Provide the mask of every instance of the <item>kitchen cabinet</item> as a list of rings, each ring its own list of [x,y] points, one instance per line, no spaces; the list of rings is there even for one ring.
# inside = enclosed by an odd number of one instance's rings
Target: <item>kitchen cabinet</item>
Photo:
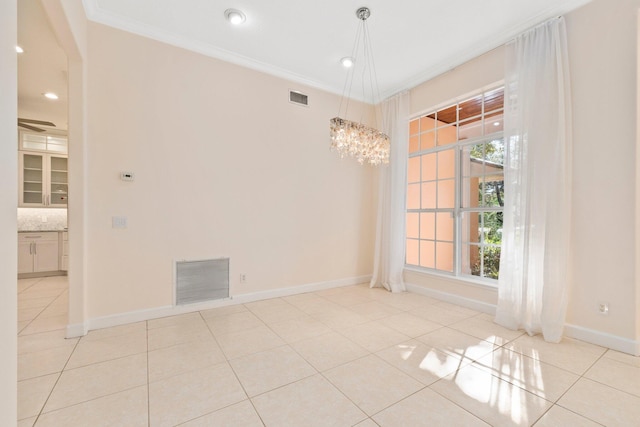
[[[68,260],[69,256],[68,239],[68,233],[69,232],[65,231],[61,233],[61,242],[60,249],[61,247],[60,268],[61,271],[68,271]]]
[[[59,241],[58,232],[27,232],[18,234],[18,274],[59,271]]]
[[[24,151],[19,151],[19,198],[18,203],[20,207],[66,207],[68,198],[68,160],[66,155]]]

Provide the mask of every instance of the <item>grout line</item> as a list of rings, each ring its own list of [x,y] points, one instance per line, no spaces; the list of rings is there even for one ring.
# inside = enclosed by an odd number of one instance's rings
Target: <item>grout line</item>
[[[534,422],[530,423],[531,426],[534,426],[555,406],[556,406],[554,402],[550,407],[545,410]]]
[[[136,385],[114,392],[103,395],[98,396],[82,401],[76,402],[65,407],[57,408],[46,413],[41,413],[40,415],[52,414],[63,410],[92,402],[101,399],[112,396],[129,391],[142,387],[144,385]]]
[[[444,377],[436,381],[427,387],[428,389],[437,394],[454,405],[466,412],[472,416],[487,424],[488,425],[490,425],[489,422],[477,415],[472,412],[466,408],[462,406],[448,397],[439,392],[439,391],[432,388],[431,387],[435,384],[439,382],[444,380],[446,377]]]
[[[51,397],[59,382],[64,371],[77,347],[79,343],[79,339],[75,344],[73,350],[69,354],[67,360],[61,370],[58,374],[58,377],[55,382],[45,401],[39,411],[36,418],[34,425],[36,425],[39,419],[42,414],[45,407]],[[61,409],[63,408],[58,408]]]
[[[422,387],[414,392],[404,397],[397,401],[392,403],[376,412],[368,416],[371,418],[383,412],[391,407],[396,405],[421,392],[429,388],[429,386],[427,386],[422,383],[420,384],[424,387]]]
[[[266,425],[260,414],[254,404],[251,397],[250,397],[232,365],[230,362],[230,360],[222,347],[218,341],[210,326],[204,318],[201,311],[198,311],[201,317],[214,340],[216,344],[222,353],[225,359],[227,364],[233,373],[238,383],[242,389],[245,395],[252,406],[255,412],[264,426]],[[244,304],[242,304],[246,309],[250,311]],[[217,412],[219,410],[225,408],[221,408],[213,412]],[[240,403],[237,402],[233,404]],[[252,313],[254,316],[256,315]],[[262,321],[261,319],[258,320]]]
[[[335,328],[317,319],[314,320],[321,322],[335,333],[361,348],[368,353],[351,361],[347,361],[343,363],[325,370],[326,371],[321,371],[318,369],[292,346],[290,346],[304,361],[317,371],[317,375],[319,375],[334,389],[343,396],[360,411],[365,415],[365,419],[358,421],[359,423],[371,417],[367,413],[328,378],[324,373],[352,362],[363,359],[374,354],[364,347],[355,342],[351,339],[343,335]],[[322,297],[320,294],[316,296]],[[325,335],[323,334],[319,336]]]
[[[37,278],[34,283],[33,283],[29,286],[21,291],[17,292],[18,295],[26,291],[31,288],[36,284],[42,281],[45,278]],[[31,280],[29,279],[23,279],[26,280]],[[18,279],[18,281],[20,280],[22,279]]]
[[[581,376],[576,382],[576,384],[579,380],[583,379],[587,381],[590,381],[603,386],[617,391],[625,394],[636,399],[640,399],[640,395],[637,395],[620,389],[609,384],[604,383],[587,377]],[[571,386],[575,385],[575,383]]]
[[[348,400],[352,404],[366,416],[364,417],[370,418],[371,416],[362,408],[355,402],[344,392],[325,375],[325,373],[331,370],[336,369],[334,368],[329,369],[329,370],[319,373],[323,378],[326,381],[336,390]],[[370,354],[346,363],[350,363],[370,356]],[[365,420],[359,421],[361,422]]]
[[[64,294],[65,290],[64,290],[57,296],[53,297],[52,301],[45,306],[43,308],[38,314],[37,316],[32,319],[19,331],[18,332],[18,336],[21,336],[34,335],[38,333],[49,332],[53,331],[53,330],[47,331],[43,331],[25,334],[21,335],[21,333],[31,325],[37,319],[39,320],[42,313],[52,305],[58,298]],[[63,328],[65,327],[61,328],[60,329],[65,329]],[[54,329],[54,330],[58,330],[59,329]],[[18,308],[19,311],[19,306]],[[18,304],[19,305],[19,301]]]
[[[606,427],[605,425],[590,418],[569,408],[563,406],[558,404],[554,404],[547,412],[550,410],[554,407],[558,407],[565,410],[577,415],[590,421],[601,426],[605,426]],[[539,421],[538,419],[536,422]]]
[[[596,358],[582,374],[578,374],[519,352],[505,347],[510,343],[524,335],[524,333],[519,336],[500,345],[496,345],[490,342],[469,334],[462,330],[458,330],[452,327],[459,322],[449,325],[442,325],[437,331],[442,331],[442,328],[464,334],[480,341],[485,341],[493,344],[493,350],[480,357],[473,359],[468,358],[463,355],[458,355],[462,361],[465,359],[471,360],[471,364],[460,365],[452,372],[448,375],[438,379],[430,384],[426,385],[415,377],[380,357],[377,353],[385,349],[374,352],[367,349],[342,333],[343,329],[331,326],[311,315],[296,305],[284,300],[284,302],[297,309],[304,312],[305,317],[308,316],[328,327],[329,331],[318,335],[300,340],[290,343],[284,340],[272,327],[273,322],[268,324],[259,316],[243,304],[246,310],[251,313],[260,320],[261,324],[269,329],[273,333],[283,341],[283,344],[263,350],[254,352],[238,357],[241,358],[272,350],[286,346],[291,349],[306,363],[311,366],[315,373],[296,380],[254,396],[250,397],[232,365],[231,361],[239,358],[230,359],[220,344],[210,325],[204,317],[202,311],[198,311],[199,317],[205,324],[210,334],[226,361],[207,366],[214,366],[225,362],[231,369],[237,381],[254,410],[260,419],[263,425],[265,424],[252,399],[310,378],[317,375],[326,381],[366,416],[361,422],[368,419],[375,423],[371,417],[378,414],[420,392],[428,388],[442,397],[476,418],[486,422],[480,417],[431,387],[441,381],[449,381],[445,378],[458,375],[460,370],[468,366],[474,366],[478,368],[478,360],[503,349],[508,351],[519,357],[526,357],[535,360],[539,363],[546,364],[562,370],[577,376],[576,380],[554,401],[550,401],[526,389],[527,384],[520,386],[500,377],[494,374],[494,370],[490,369],[489,372],[491,376],[496,378],[537,398],[545,400],[552,404],[532,423],[534,424],[547,414],[555,405],[571,412],[575,412],[556,403],[583,378],[587,380],[595,382],[622,392],[635,397],[637,396],[606,384],[585,377],[585,374],[597,363],[604,358],[608,351],[607,349],[597,358]],[[371,415],[368,414],[332,382],[325,374],[326,373],[341,366],[369,357],[372,355],[392,368],[401,372],[423,386],[416,391],[391,404]],[[299,342],[317,339],[329,333],[335,333],[352,343],[365,350],[367,354],[349,361],[343,363],[321,372],[300,353],[293,345]],[[148,426],[151,426],[150,401],[150,376],[149,353],[149,322],[145,321],[146,354],[147,364],[147,404]],[[79,338],[74,345],[66,361],[44,403],[35,419],[35,423],[37,423],[46,405],[51,397],[59,382],[63,373],[67,371],[67,367],[80,342]],[[136,386],[103,396],[99,396],[93,399],[67,406],[66,408],[136,388],[141,386]],[[75,368],[69,369],[69,371],[99,363],[109,362],[110,361],[132,356],[134,355],[127,355],[103,361],[96,362]],[[240,403],[245,401],[242,400],[199,416],[193,419],[201,418],[205,416]],[[378,323],[383,325],[386,317],[381,319],[369,320],[361,324],[350,326],[355,327],[369,323]],[[408,337],[409,340],[417,340],[422,344],[432,347],[441,352],[446,352],[443,349],[431,346],[429,344],[422,342],[416,337]],[[356,314],[351,308],[357,305],[344,306],[337,304],[340,308]],[[45,311],[49,306],[62,297],[65,291],[60,294],[41,311]],[[54,331],[44,331],[20,336],[30,336],[43,333],[48,333]],[[322,298],[335,304],[330,300],[313,292],[308,294]],[[377,300],[371,300],[371,302],[379,302],[399,310],[398,308]],[[185,343],[177,343],[163,348],[170,348]],[[400,310],[404,313],[408,313],[416,308],[412,308],[408,310]],[[257,326],[239,331],[237,332],[242,332],[257,328]],[[41,312],[28,324],[25,328],[40,316]],[[480,314],[459,321],[461,322],[476,317]],[[436,330],[435,330],[418,336],[428,335]],[[59,408],[49,412],[55,412],[65,408]],[[420,318],[425,321],[432,322],[431,320],[424,318]],[[39,283],[45,279],[41,279],[32,285]],[[583,415],[578,414],[584,418],[591,419]],[[191,325],[188,325],[187,329],[191,330]],[[128,335],[126,334],[115,335],[117,336]],[[394,347],[396,344],[385,348]],[[102,339],[113,338],[111,337],[106,337]],[[425,306],[425,310],[429,309]],[[193,369],[188,372],[195,371]]]
[[[145,321],[146,353],[146,358],[147,370],[146,368],[147,378],[146,384],[147,386],[147,423],[148,427],[152,426],[151,425],[150,399],[150,376],[149,353],[149,334],[148,321]]]
[[[249,397],[249,399],[254,407],[254,409],[260,418],[262,422],[266,425],[260,414],[254,404],[252,399],[260,396],[274,391],[291,385],[312,377],[316,375],[319,375],[326,381],[336,390],[341,394],[365,415],[365,420],[369,417],[367,413],[363,410],[344,393],[337,387],[321,372],[301,354],[289,343],[288,343],[273,330],[270,325],[263,321],[266,327],[270,330],[284,342],[286,346],[293,350],[298,356],[314,370],[316,371],[316,373],[280,386],[270,390],[266,391],[255,396]],[[368,354],[354,360],[358,360],[362,358],[367,357],[372,354],[369,350],[363,347],[358,345],[370,354]],[[328,328],[337,333],[335,329],[329,325],[325,324]],[[324,322],[314,318],[314,320],[318,321],[324,324]],[[347,339],[352,342],[354,342],[346,337],[343,338]],[[299,308],[297,306],[298,310],[303,311]],[[305,315],[309,315],[309,314],[305,312]],[[280,346],[276,348],[283,347],[284,346]],[[346,364],[351,362],[345,362]],[[319,336],[324,335],[323,333]],[[365,421],[362,420],[358,422]],[[342,308],[349,309],[344,307]]]

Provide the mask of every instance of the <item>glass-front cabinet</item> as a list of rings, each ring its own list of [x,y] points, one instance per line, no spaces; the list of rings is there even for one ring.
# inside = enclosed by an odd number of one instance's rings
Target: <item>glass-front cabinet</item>
[[[18,203],[20,207],[67,207],[68,197],[68,141],[66,136],[60,132],[54,132],[38,133],[20,130],[18,150],[19,156],[19,198]]]
[[[19,166],[20,175],[19,206],[24,207],[66,207],[68,199],[68,160],[66,156],[26,151],[20,151]]]
[[[45,167],[44,162],[44,155],[27,153],[21,153],[21,177],[20,182],[22,185],[20,192],[20,205],[43,205],[45,201],[44,198],[44,171]]]
[[[68,161],[67,157],[49,155],[49,186],[48,184],[49,197],[48,202],[50,206],[67,206],[68,194]]]

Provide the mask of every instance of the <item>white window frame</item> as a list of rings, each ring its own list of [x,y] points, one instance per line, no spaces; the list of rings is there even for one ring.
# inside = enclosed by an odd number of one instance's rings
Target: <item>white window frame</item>
[[[462,250],[464,245],[471,242],[462,242],[463,215],[475,212],[483,213],[488,212],[504,212],[504,207],[463,207],[462,202],[465,193],[463,187],[462,155],[466,147],[490,142],[497,139],[504,140],[504,134],[502,130],[492,133],[467,139],[460,140],[459,126],[456,126],[456,142],[410,153],[408,153],[407,159],[447,150],[453,149],[455,154],[455,201],[454,208],[408,209],[405,205],[405,213],[416,213],[431,212],[435,213],[452,212],[454,220],[453,241],[454,250],[453,257],[453,272],[446,271],[407,263],[405,258],[405,269],[413,271],[424,272],[495,287],[497,287],[497,279],[469,274],[462,272]],[[410,117],[409,122],[428,116],[448,107],[456,106],[474,97],[502,88],[504,83],[500,82],[434,107]],[[491,121],[496,120],[485,117],[485,104],[483,100],[481,114],[473,117],[480,117],[480,123],[482,130],[486,128],[487,120]],[[494,114],[498,112],[504,113],[504,104],[502,109],[494,109],[486,113]],[[483,233],[478,247],[495,245],[484,243]],[[481,266],[481,271],[484,271],[484,257],[480,256]],[[405,235],[405,240],[416,240],[420,242],[420,237],[414,239]],[[418,244],[418,264],[420,261],[420,244]],[[424,183],[420,167],[420,185]],[[419,222],[418,237],[420,233],[421,222]],[[434,243],[438,242],[437,238],[434,234]],[[409,183],[405,183],[405,192]],[[459,123],[459,115],[455,123]]]

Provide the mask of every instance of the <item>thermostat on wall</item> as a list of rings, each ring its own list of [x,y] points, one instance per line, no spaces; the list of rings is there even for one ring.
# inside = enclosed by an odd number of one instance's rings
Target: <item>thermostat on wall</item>
[[[130,172],[121,172],[120,175],[120,179],[124,181],[134,181],[134,173]]]

